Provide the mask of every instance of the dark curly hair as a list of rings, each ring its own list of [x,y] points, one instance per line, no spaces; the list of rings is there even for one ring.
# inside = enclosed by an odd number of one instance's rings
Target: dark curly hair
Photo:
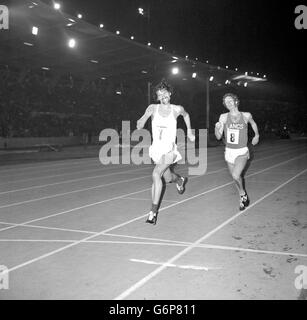
[[[163,78],[160,83],[155,86],[154,89],[154,95],[157,100],[157,96],[156,92],[160,90],[166,90],[172,94],[173,94],[174,90],[172,86]]]
[[[238,96],[232,93],[226,93],[223,97],[223,104],[226,108],[225,101],[226,97],[228,97],[228,96],[232,98],[235,102],[237,107],[239,106],[240,102]]]

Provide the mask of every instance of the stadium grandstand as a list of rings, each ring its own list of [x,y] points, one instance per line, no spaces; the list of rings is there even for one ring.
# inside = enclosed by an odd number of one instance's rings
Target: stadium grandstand
[[[188,110],[196,110],[192,114],[192,121],[195,128],[208,128],[212,133],[216,118],[223,108],[220,102],[224,93],[230,90],[240,93],[242,101],[251,111],[259,109],[256,116],[261,120],[266,105],[266,121],[259,121],[268,134],[275,133],[281,129],[294,127],[299,128],[300,133],[306,131],[304,120],[296,119],[289,123],[287,108],[299,108],[304,102],[297,97],[295,101],[285,98],[285,90],[267,81],[266,75],[238,70],[209,64],[208,61],[201,61],[179,56],[176,52],[170,52],[161,47],[154,48],[150,43],[139,43],[135,40],[110,31],[79,18],[55,9],[51,2],[13,0],[10,7],[9,29],[0,33],[0,103],[1,107],[0,130],[0,149],[9,149],[53,144],[60,145],[97,144],[99,132],[105,128],[113,128],[120,131],[122,120],[135,121],[147,105],[154,101],[151,87],[162,78],[166,78],[176,86],[174,102],[179,101]],[[279,118],[268,116],[267,110],[273,114],[278,110]]]

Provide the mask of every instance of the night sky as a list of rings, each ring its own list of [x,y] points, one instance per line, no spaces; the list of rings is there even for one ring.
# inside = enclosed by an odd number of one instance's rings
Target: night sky
[[[198,57],[201,61],[209,60],[210,64],[224,66],[228,65],[233,69],[237,66],[241,71],[258,72],[262,74],[267,74],[268,78],[276,83],[282,83],[301,88],[306,87],[306,50],[303,43],[307,41],[307,30],[297,30],[294,25],[294,21],[297,16],[294,12],[296,6],[304,3],[300,1],[250,0],[87,0],[63,0],[63,11],[74,15],[78,12],[82,13],[86,21],[96,24],[103,23],[108,31],[120,30],[122,36],[134,35],[136,40],[145,43],[150,40],[156,48],[160,45],[165,46],[166,51],[183,56],[188,55],[190,59]],[[146,13],[150,7],[150,20],[138,14],[137,7],[143,7]]]

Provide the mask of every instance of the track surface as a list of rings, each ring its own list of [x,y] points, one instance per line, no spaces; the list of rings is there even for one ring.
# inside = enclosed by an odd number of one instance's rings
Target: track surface
[[[0,167],[0,264],[9,268],[9,289],[0,291],[0,299],[227,299],[297,299],[301,292],[295,286],[295,267],[307,264],[307,196],[307,144],[303,141],[279,141],[264,143],[255,148],[254,158],[246,174],[246,187],[251,200],[250,207],[241,213],[238,209],[238,196],[223,159],[223,147],[208,148],[208,163],[206,175],[191,176],[185,193],[179,196],[173,184],[167,185],[156,227],[144,223],[150,207],[151,179],[152,165],[103,165],[95,158],[9,165]],[[180,165],[176,168],[183,174],[187,174],[187,165]]]

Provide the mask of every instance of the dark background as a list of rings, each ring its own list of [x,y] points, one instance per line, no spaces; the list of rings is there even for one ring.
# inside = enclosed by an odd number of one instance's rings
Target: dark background
[[[82,13],[84,20],[97,26],[102,22],[106,30],[113,32],[120,29],[122,37],[130,38],[134,34],[135,41],[145,44],[150,41],[155,49],[162,45],[166,51],[182,57],[188,55],[192,61],[197,57],[202,63],[208,60],[211,65],[224,67],[228,65],[231,70],[238,68],[241,74],[248,72],[260,76],[267,75],[268,82],[250,82],[247,88],[235,84],[218,86],[217,81],[210,84],[210,91],[205,90],[205,81],[200,77],[193,81],[182,81],[171,75],[166,75],[175,89],[172,99],[173,103],[183,105],[190,114],[194,128],[205,128],[209,119],[209,127],[212,132],[220,114],[225,111],[222,102],[223,95],[228,92],[236,93],[240,98],[240,109],[251,112],[261,131],[273,134],[288,130],[304,136],[307,136],[307,73],[305,45],[307,37],[307,30],[296,30],[294,23],[296,17],[295,6],[305,4],[299,1],[280,2],[273,0],[114,0],[58,0],[62,5],[62,11],[73,16]],[[123,81],[119,83],[94,79],[90,81],[80,78],[66,74],[59,77],[51,71],[33,70],[25,72],[26,66],[21,66],[20,70],[15,70],[10,66],[1,66],[4,76],[0,77],[0,135],[4,137],[81,136],[86,133],[97,136],[102,128],[120,128],[122,120],[136,121],[143,113],[148,103],[147,80]],[[145,8],[145,17],[138,14],[138,7]],[[210,100],[210,116],[208,119],[207,106],[208,96]],[[53,0],[41,0],[51,6]],[[118,87],[122,92],[121,96],[115,93]],[[179,126],[184,127],[183,123],[179,121]]]
[[[85,20],[95,24],[103,23],[106,29],[110,31],[120,30],[123,36],[135,35],[136,40],[145,43],[150,40],[156,48],[162,44],[167,51],[183,56],[187,55],[191,58],[197,58],[202,62],[209,60],[210,64],[228,66],[233,69],[237,67],[241,70],[268,75],[268,79],[276,83],[282,83],[302,89],[306,87],[306,50],[304,46],[307,39],[307,30],[297,30],[294,25],[296,15],[294,11],[297,5],[307,5],[304,1],[242,0],[114,0],[66,0],[62,1],[63,11],[71,14],[82,13]],[[138,7],[143,7],[146,13],[150,10],[150,18],[138,14]]]

